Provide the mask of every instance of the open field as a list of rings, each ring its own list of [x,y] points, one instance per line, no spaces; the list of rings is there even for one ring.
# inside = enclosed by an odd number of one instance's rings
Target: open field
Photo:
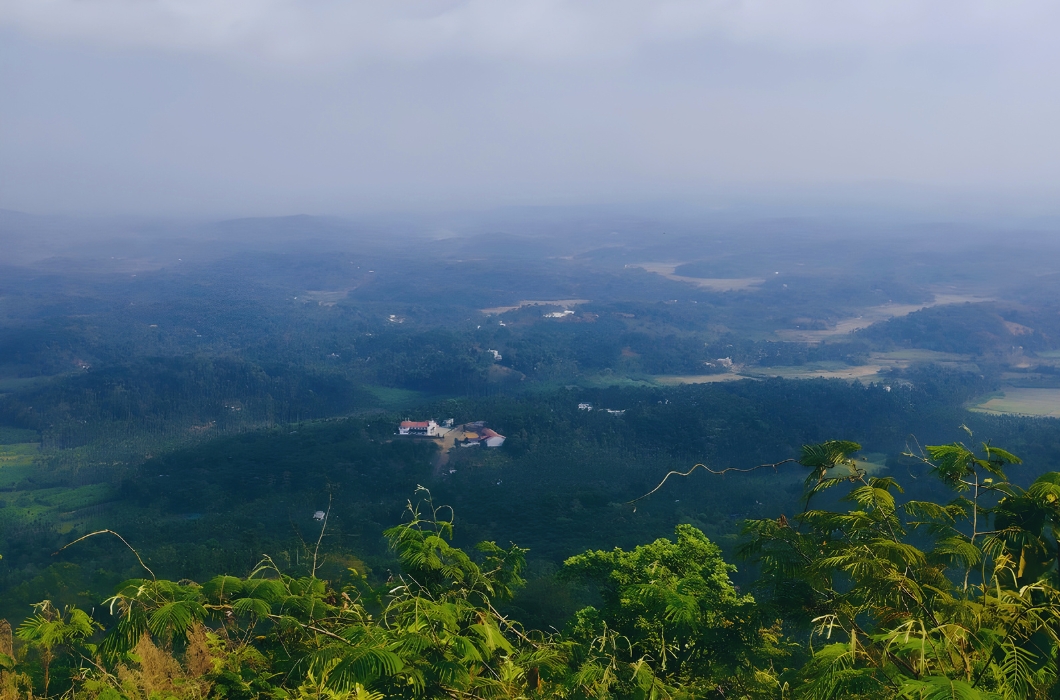
[[[1010,414],[1027,416],[1060,418],[1060,389],[1052,388],[1014,388],[1005,388],[999,395],[993,395],[969,409],[973,411],[992,414]]]
[[[657,385],[655,378],[649,375],[639,376],[631,376],[619,373],[599,373],[580,377],[576,385],[588,388],[629,387],[649,387]],[[572,386],[560,382],[544,384],[538,389],[532,389],[542,393],[555,390],[564,386]]]
[[[861,315],[839,321],[832,328],[821,330],[780,329],[775,332],[778,337],[787,341],[808,343],[815,344],[829,338],[848,334],[887,319],[906,315],[930,306],[930,304],[886,304],[865,309]]]
[[[819,363],[812,365],[747,368],[741,371],[743,375],[754,378],[779,377],[786,379],[812,379],[817,378],[855,380],[866,382],[880,381],[879,372],[885,368],[883,364],[870,364],[855,366]]]
[[[49,381],[58,379],[65,376],[71,376],[80,372],[66,372],[58,374],[29,377],[12,377],[0,378],[0,395],[21,390],[30,389],[36,386],[43,385]]]
[[[973,363],[973,356],[915,348],[906,348],[887,352],[876,352],[871,354],[871,361],[891,365],[901,365],[915,362],[920,363],[949,364],[962,365]]]
[[[365,385],[364,388],[377,398],[384,408],[391,410],[399,410],[416,404],[422,401],[425,396],[424,392],[414,390],[374,385]]]
[[[744,379],[760,379],[778,377],[785,379],[840,379],[865,383],[887,381],[886,375],[881,375],[885,370],[906,368],[913,363],[932,363],[954,367],[975,366],[970,356],[919,349],[905,349],[886,353],[872,353],[867,364],[852,366],[837,362],[821,362],[782,366],[737,366],[733,372],[721,374],[679,376],[675,375],[659,375],[651,378],[653,384],[667,386],[723,382]]]
[[[36,443],[24,443],[20,444],[8,444],[0,445],[0,488],[11,488],[27,477],[33,470],[33,465],[40,446]]]
[[[866,382],[879,381],[878,373],[884,368],[878,364],[856,366],[848,366],[830,362],[828,367],[819,364],[773,367],[753,367],[743,368],[736,372],[705,375],[659,375],[652,377],[653,384],[664,386],[670,386],[727,382],[746,379],[757,380],[778,377],[785,379],[812,379],[817,378],[855,380]]]
[[[306,301],[314,301],[323,306],[333,306],[338,302],[348,297],[349,289],[344,290],[308,290],[303,292],[301,296],[301,300]]]
[[[0,466],[6,466],[16,464],[27,464],[32,463],[34,457],[39,451],[39,444],[35,443],[29,443],[7,444],[0,445]]]
[[[25,488],[27,478],[34,472],[39,451],[39,443],[0,444],[0,524],[9,527],[22,524],[80,520],[84,519],[84,509],[111,501],[115,496],[115,489],[107,484],[93,484],[76,487]]]
[[[837,362],[822,362],[791,366],[761,367],[743,367],[738,370],[742,375],[753,377],[780,377],[788,379],[836,378],[866,382],[883,381],[887,378],[879,374],[890,369],[903,369],[914,363],[930,363],[957,368],[971,368],[975,366],[971,356],[920,349],[903,349],[895,351],[870,353],[869,361],[865,365],[852,366]]]
[[[735,373],[724,373],[722,374],[698,375],[687,375],[683,376],[667,375],[660,375],[653,377],[654,383],[664,386],[672,386],[688,384],[697,384],[714,383],[740,380],[754,378],[749,376]]]
[[[496,307],[480,309],[481,312],[490,315],[498,315],[524,307],[529,306],[555,306],[568,307],[588,303],[592,300],[584,299],[563,299],[559,300],[528,300],[520,301],[517,305]]]
[[[675,281],[689,283],[705,289],[709,289],[713,291],[729,291],[748,290],[756,288],[765,281],[760,278],[700,278],[676,275],[674,270],[683,263],[639,263],[630,265],[626,267],[638,267],[650,272],[654,273]]]
[[[838,321],[833,328],[822,330],[780,329],[775,332],[776,336],[786,341],[816,344],[828,339],[849,334],[857,330],[869,327],[875,323],[902,316],[934,306],[963,303],[974,303],[991,301],[991,298],[968,295],[948,294],[936,294],[932,301],[924,304],[896,304],[892,303],[866,308],[860,315]]]
[[[1,493],[4,505],[0,510],[0,522],[8,527],[22,524],[33,523],[58,526],[61,531],[68,531],[72,523],[84,523],[89,516],[84,510],[113,500],[116,495],[115,489],[106,484],[93,484],[74,488],[60,487]]]

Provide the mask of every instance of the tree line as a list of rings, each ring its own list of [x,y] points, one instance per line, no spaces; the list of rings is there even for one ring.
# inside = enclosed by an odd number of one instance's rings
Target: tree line
[[[504,611],[523,581],[526,549],[483,541],[471,553],[453,545],[453,512],[422,489],[409,504],[404,522],[384,534],[401,567],[375,582],[354,568],[342,586],[319,578],[319,540],[307,575],[291,576],[267,556],[248,576],[218,575],[203,582],[160,580],[147,565],[92,611],[41,602],[0,648],[2,697],[75,697],[111,700],[164,698],[537,698],[1053,698],[1060,675],[1060,547],[1060,472],[1047,472],[1022,489],[1007,477],[1022,460],[986,442],[976,449],[958,441],[912,453],[950,493],[948,501],[902,500],[899,480],[866,473],[854,442],[830,441],[806,446],[794,457],[759,467],[711,471],[803,470],[805,477],[800,511],[745,521],[739,557],[759,570],[752,590],[738,590],[718,547],[692,525],[678,525],[673,537],[626,549],[588,552],[566,559],[562,574],[594,588],[597,603],[578,610],[561,629],[533,630]]]

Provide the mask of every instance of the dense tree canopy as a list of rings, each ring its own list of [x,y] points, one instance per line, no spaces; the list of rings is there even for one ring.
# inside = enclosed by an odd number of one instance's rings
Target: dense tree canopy
[[[1006,470],[1020,467],[1019,457],[986,443],[977,451],[960,443],[929,447],[916,456],[952,493],[950,501],[905,500],[895,477],[869,475],[853,442],[833,441],[805,447],[799,457],[784,461],[808,470],[801,513],[746,521],[740,555],[759,571],[753,592],[738,591],[718,547],[692,525],[678,525],[674,536],[625,550],[589,551],[566,560],[563,577],[590,587],[599,602],[576,611],[562,630],[532,631],[502,611],[524,582],[525,549],[483,542],[470,553],[453,546],[453,513],[421,488],[403,523],[384,534],[401,568],[375,582],[354,567],[340,582],[317,578],[317,555],[308,576],[289,576],[268,557],[246,577],[220,575],[202,583],[143,578],[128,581],[92,612],[42,602],[17,630],[18,647],[0,649],[3,697],[58,696],[115,700],[217,698],[598,698],[1006,698],[1053,697],[1060,674],[1060,590],[1057,585],[1060,473],[1046,472],[1025,489],[1011,483]]]

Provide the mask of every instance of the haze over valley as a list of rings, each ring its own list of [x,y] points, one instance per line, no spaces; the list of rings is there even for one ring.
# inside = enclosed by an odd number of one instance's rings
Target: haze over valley
[[[1045,700],[1060,693],[1060,206],[1057,8],[1049,3],[615,0],[414,0],[406,3],[166,0],[7,0],[0,12],[0,700],[777,700],[884,699]]]

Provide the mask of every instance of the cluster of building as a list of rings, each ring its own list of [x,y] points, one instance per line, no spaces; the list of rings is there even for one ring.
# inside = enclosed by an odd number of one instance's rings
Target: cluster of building
[[[506,437],[485,426],[484,420],[465,424],[454,428],[453,419],[449,419],[440,424],[433,420],[421,421],[406,420],[399,423],[398,430],[398,435],[438,438],[443,438],[453,431],[454,443],[463,447],[481,446],[493,448],[502,446]]]
[[[463,425],[463,439],[459,444],[463,447],[468,447],[481,446],[493,448],[502,446],[506,438],[502,435],[485,426],[484,422],[480,421]]]
[[[603,409],[599,409],[611,415],[622,415],[625,413],[625,409],[613,409],[605,408]],[[578,403],[578,409],[581,410],[590,411],[594,410],[594,409],[591,403]]]

